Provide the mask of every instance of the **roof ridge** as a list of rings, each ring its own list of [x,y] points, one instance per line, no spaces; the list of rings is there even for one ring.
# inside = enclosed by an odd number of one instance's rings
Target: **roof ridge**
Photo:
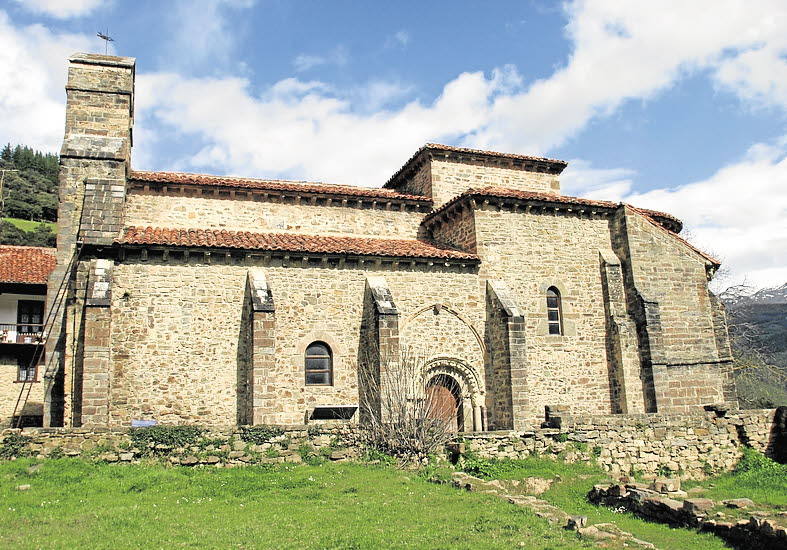
[[[418,158],[421,154],[430,149],[474,155],[479,155],[483,156],[544,163],[555,165],[559,170],[555,173],[560,174],[568,164],[567,162],[562,160],[536,156],[513,153],[509,153],[453,146],[431,142],[427,142],[415,151],[415,153],[394,172],[383,185],[383,188],[392,188],[394,183]]]
[[[573,204],[593,207],[615,209],[626,203],[594,199],[535,191],[528,191],[496,186],[485,186],[478,188],[471,188],[456,196],[425,216],[423,221],[425,222],[431,219],[471,196],[489,196],[499,198],[507,198],[523,200],[537,200],[543,202],[548,202],[564,204]],[[637,208],[650,217],[662,217],[673,222],[681,229],[682,221],[670,214],[653,210]]]
[[[184,184],[219,184],[246,183],[275,186],[280,190],[280,188],[290,187],[292,191],[301,191],[319,193],[328,193],[343,194],[425,202],[432,202],[431,198],[424,196],[405,193],[380,187],[366,187],[351,185],[299,180],[270,179],[239,176],[228,176],[186,172],[133,170],[129,174],[129,180],[163,183]]]

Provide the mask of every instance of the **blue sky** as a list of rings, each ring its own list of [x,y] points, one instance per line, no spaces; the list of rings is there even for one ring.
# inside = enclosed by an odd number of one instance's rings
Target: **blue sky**
[[[111,52],[138,58],[134,167],[286,178],[378,186],[426,141],[562,158],[570,162],[563,179],[563,193],[628,202],[672,212],[686,221],[689,239],[722,259],[728,270],[716,287],[745,280],[756,286],[784,284],[787,278],[787,2],[780,0],[549,1],[545,0],[394,2],[247,0],[8,0],[0,1],[0,139],[56,150],[62,138],[66,56],[75,51],[104,51],[94,32],[105,29],[116,39]]]

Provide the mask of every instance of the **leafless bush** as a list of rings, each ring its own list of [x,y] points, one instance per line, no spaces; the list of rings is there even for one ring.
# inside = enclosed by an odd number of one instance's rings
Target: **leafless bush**
[[[422,459],[442,449],[454,435],[451,417],[456,415],[456,410],[446,409],[444,403],[439,402],[427,387],[427,379],[423,361],[405,351],[397,358],[379,359],[379,354],[369,351],[359,363],[358,374],[359,378],[361,427],[365,443],[372,448],[405,461]]]

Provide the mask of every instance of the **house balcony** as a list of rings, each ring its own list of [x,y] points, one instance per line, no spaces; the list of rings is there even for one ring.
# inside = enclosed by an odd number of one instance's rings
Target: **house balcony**
[[[10,344],[33,345],[44,343],[45,339],[43,324],[0,324],[0,344]]]

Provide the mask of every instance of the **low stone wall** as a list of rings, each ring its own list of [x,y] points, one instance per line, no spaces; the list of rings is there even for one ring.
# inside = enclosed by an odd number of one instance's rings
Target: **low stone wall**
[[[710,411],[702,415],[617,415],[578,417],[551,417],[548,422],[557,427],[518,432],[488,432],[463,434],[448,449],[455,453],[474,453],[483,458],[523,458],[535,455],[560,458],[570,462],[582,461],[595,462],[614,476],[637,474],[647,478],[675,475],[685,479],[699,479],[732,469],[737,463],[744,447],[749,446],[770,456],[779,456],[779,447],[785,445],[784,422],[776,422],[776,410]],[[109,461],[133,461],[146,456],[158,456],[176,464],[239,464],[277,462],[299,462],[310,456],[323,456],[334,461],[357,456],[360,450],[360,436],[356,426],[345,424],[337,425],[208,429],[190,444],[149,448],[134,441],[128,430],[40,428],[0,431],[0,441],[15,433],[30,438],[25,444],[25,453],[34,456],[82,456]]]
[[[19,451],[15,456],[54,457],[80,457],[107,462],[135,462],[149,457],[177,465],[192,466],[204,465],[220,467],[229,467],[247,464],[299,463],[320,457],[334,461],[358,457],[357,434],[348,426],[328,427],[317,429],[298,426],[281,428],[267,427],[245,431],[235,427],[223,429],[213,428],[204,430],[186,442],[170,444],[136,440],[128,429],[35,428],[22,430],[8,429],[0,432],[0,456],[12,448],[9,442],[18,442]]]
[[[647,477],[676,474],[683,478],[700,479],[721,472],[731,470],[739,460],[743,447],[749,446],[770,456],[777,455],[776,442],[780,440],[774,409],[709,412],[699,415],[617,415],[553,418],[551,423],[560,427],[518,432],[498,432],[467,434],[463,437],[465,451],[474,452],[485,458],[523,458],[534,455],[560,455],[567,461],[595,461],[612,475],[637,474]]]

